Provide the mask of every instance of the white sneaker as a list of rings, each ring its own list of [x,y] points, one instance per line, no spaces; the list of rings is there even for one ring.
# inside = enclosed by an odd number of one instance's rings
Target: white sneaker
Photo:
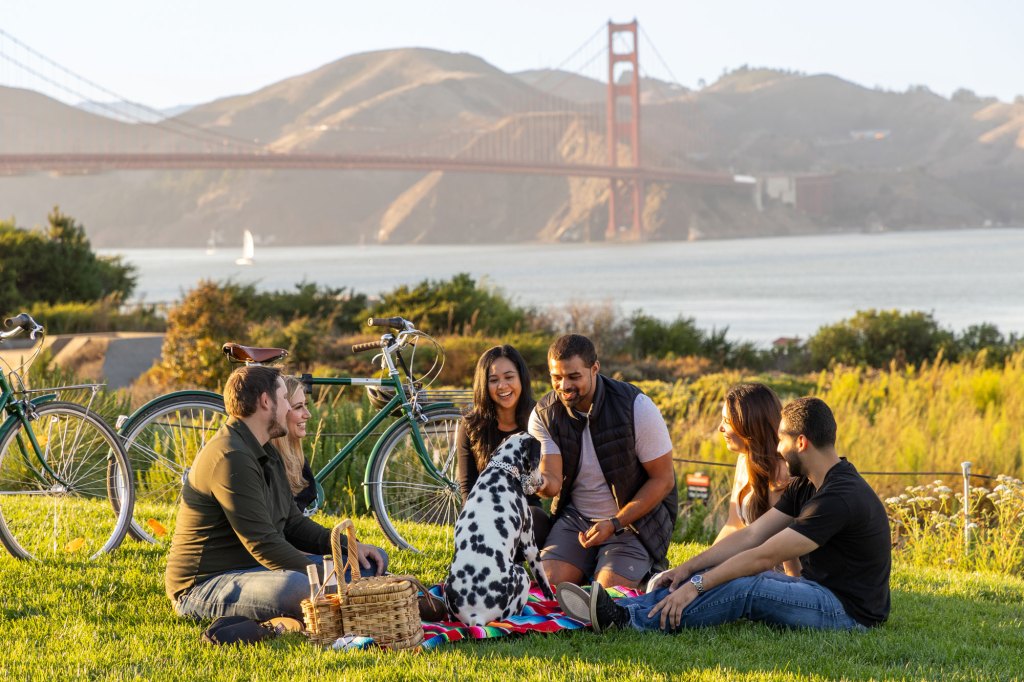
[[[584,623],[591,623],[591,609],[590,605],[591,595],[583,588],[573,583],[564,582],[557,585],[556,592],[556,598],[564,613],[569,617]]]

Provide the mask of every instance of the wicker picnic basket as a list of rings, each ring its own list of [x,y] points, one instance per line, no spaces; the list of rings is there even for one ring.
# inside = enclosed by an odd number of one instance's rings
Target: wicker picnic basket
[[[317,592],[309,599],[302,600],[301,604],[306,630],[312,642],[328,646],[344,634],[342,630],[342,620],[338,594],[325,594],[329,576],[326,575]]]
[[[370,636],[381,646],[396,650],[417,648],[423,641],[423,631],[418,608],[417,592],[426,590],[414,576],[394,576],[362,577],[360,573],[355,535],[351,520],[344,520],[332,529],[331,542],[335,564],[334,571],[338,578],[338,594],[303,602],[303,610],[311,639],[320,643],[328,644],[343,635]],[[342,551],[341,541],[343,532],[347,535],[347,552]],[[343,580],[347,568],[350,572],[351,582],[347,583]],[[345,564],[338,560],[346,555]]]

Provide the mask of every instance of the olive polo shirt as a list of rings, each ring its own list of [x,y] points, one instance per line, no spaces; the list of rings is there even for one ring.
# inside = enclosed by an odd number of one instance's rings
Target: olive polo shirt
[[[182,497],[165,573],[165,591],[173,602],[190,588],[217,574],[262,566],[271,570],[287,569],[304,573],[310,561],[305,553],[330,554],[330,531],[305,517],[295,504],[280,455],[272,445],[262,446],[243,421],[232,417],[199,452],[183,486]]]

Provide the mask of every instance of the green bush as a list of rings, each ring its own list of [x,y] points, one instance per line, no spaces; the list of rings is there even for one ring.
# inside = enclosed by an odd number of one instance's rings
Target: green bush
[[[1024,349],[1024,338],[1020,338],[1012,333],[1008,336],[1004,336],[996,326],[990,323],[983,323],[970,326],[957,337],[956,343],[957,349],[961,357],[983,359],[986,364],[993,365],[1000,365],[1015,352]]]
[[[640,359],[653,356],[657,357],[697,355],[701,353],[705,336],[697,326],[693,318],[677,317],[673,322],[665,323],[638,310],[630,317],[631,335],[630,352],[634,358]]]
[[[915,365],[936,358],[940,351],[955,357],[955,340],[952,332],[940,328],[931,314],[918,311],[903,313],[897,310],[881,311],[871,309],[857,312],[854,317],[835,324],[821,327],[809,340],[807,345],[813,367],[823,368],[834,362],[855,366],[860,365],[879,368],[886,367],[892,362]]]
[[[127,299],[134,290],[136,279],[135,268],[121,262],[120,257],[105,257],[94,254],[82,226],[55,207],[48,217],[48,226],[44,229],[27,230],[17,227],[13,221],[0,221],[0,310],[14,313],[35,303],[93,302],[110,297],[119,301]]]
[[[412,287],[402,285],[389,292],[382,293],[378,302],[367,309],[368,316],[400,316],[412,321],[418,328],[434,335],[449,334],[474,334],[500,335],[527,328],[528,310],[514,306],[500,291],[480,286],[469,274],[459,273],[450,280],[425,280]]]
[[[252,287],[245,292],[250,297],[247,312],[249,318],[256,322],[275,320],[287,325],[296,320],[309,319],[316,320],[327,333],[349,333],[359,331],[364,328],[365,320],[362,315],[367,303],[367,296],[342,288],[322,287],[314,283],[300,282],[295,285],[295,291],[256,292]]]
[[[255,288],[232,283],[222,284],[204,280],[186,295],[185,299],[168,312],[168,329],[163,342],[160,362],[143,376],[146,381],[163,388],[194,387],[219,390],[232,368],[221,352],[222,344],[227,341],[245,342],[249,330],[246,309]]]
[[[111,296],[95,302],[69,302],[53,303],[37,302],[27,307],[27,312],[46,328],[48,334],[62,334],[96,332],[137,331],[163,331],[166,327],[166,321],[158,312],[156,306],[148,305],[138,305],[126,309],[120,303],[119,297]]]

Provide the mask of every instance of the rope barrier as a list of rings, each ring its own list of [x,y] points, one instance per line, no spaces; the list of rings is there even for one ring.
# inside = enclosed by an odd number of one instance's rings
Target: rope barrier
[[[859,471],[861,475],[916,476],[954,476],[958,478],[962,476],[962,472],[944,471],[899,471],[895,472],[879,471]],[[696,464],[712,466],[735,468],[735,464],[696,459],[682,458],[677,457],[672,460],[676,462]],[[969,477],[991,480],[996,480],[999,475],[987,475],[974,473],[970,473]]]

